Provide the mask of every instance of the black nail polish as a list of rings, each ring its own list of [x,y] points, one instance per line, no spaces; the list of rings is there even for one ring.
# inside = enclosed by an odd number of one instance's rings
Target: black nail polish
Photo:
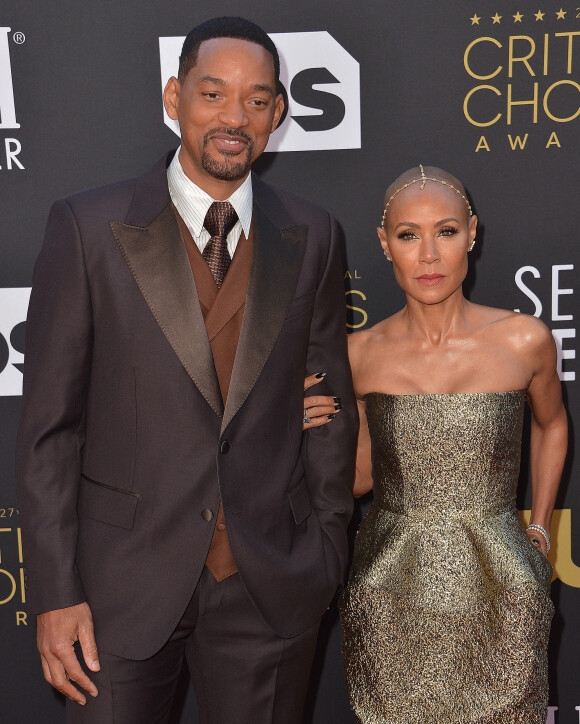
[[[322,379],[326,376],[326,372],[320,372],[315,375],[316,380],[317,379]]]
[[[342,399],[338,397],[333,397],[333,402],[336,404],[342,404]]]
[[[334,405],[334,409],[337,410],[341,410],[342,408],[342,403],[337,403],[339,404]]]
[[[336,415],[336,413],[330,413],[332,414],[328,414],[327,417],[330,420],[334,419]]]

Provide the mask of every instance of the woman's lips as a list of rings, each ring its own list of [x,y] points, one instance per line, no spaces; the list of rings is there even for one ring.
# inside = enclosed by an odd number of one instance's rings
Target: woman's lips
[[[437,284],[444,279],[445,279],[445,275],[435,274],[425,274],[417,278],[417,281],[421,284],[425,286],[432,286]]]

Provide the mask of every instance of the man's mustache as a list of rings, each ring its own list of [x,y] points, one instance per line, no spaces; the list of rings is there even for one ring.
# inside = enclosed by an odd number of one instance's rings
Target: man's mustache
[[[218,127],[207,132],[204,137],[204,143],[208,142],[210,137],[217,134],[221,134],[231,136],[242,139],[247,142],[249,146],[253,146],[254,143],[250,136],[244,131],[240,129],[236,130],[226,127]]]

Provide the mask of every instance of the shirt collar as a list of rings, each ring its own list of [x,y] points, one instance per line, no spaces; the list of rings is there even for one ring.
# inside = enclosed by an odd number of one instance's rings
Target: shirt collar
[[[196,239],[201,233],[206,214],[210,206],[215,200],[196,184],[185,174],[179,160],[180,146],[176,152],[169,166],[167,171],[170,196],[181,216],[186,218]],[[227,200],[231,203],[237,214],[245,236],[249,237],[252,216],[253,194],[250,172],[244,181]]]

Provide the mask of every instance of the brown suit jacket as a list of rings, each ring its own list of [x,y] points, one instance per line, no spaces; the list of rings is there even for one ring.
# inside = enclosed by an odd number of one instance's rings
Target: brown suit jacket
[[[131,659],[148,658],[166,642],[185,611],[205,564],[221,502],[233,555],[245,587],[259,613],[280,636],[293,637],[314,624],[329,605],[344,572],[347,558],[346,530],[351,514],[357,416],[347,356],[341,238],[336,222],[324,210],[253,177],[252,258],[242,323],[225,404],[208,334],[213,308],[205,317],[167,186],[167,157],[141,177],[75,195],[54,204],[35,271],[27,324],[23,406],[17,441],[17,476],[30,611],[36,613],[89,601],[100,650]],[[344,400],[344,409],[329,425],[302,433],[304,375],[324,371],[328,376],[315,392],[336,394]]]

